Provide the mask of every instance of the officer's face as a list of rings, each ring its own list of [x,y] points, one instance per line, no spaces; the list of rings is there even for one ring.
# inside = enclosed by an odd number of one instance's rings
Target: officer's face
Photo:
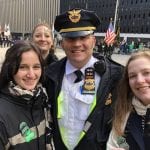
[[[96,41],[95,37],[92,35],[88,35],[86,36],[74,38],[63,38],[62,43],[61,42],[62,47],[65,51],[66,54],[72,65],[78,68],[81,68],[82,67],[87,63],[91,56],[93,52],[93,49],[95,45]]]

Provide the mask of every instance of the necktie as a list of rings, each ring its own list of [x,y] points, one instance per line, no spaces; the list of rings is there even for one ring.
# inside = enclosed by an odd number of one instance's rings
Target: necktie
[[[75,83],[80,82],[82,79],[82,75],[83,75],[81,71],[80,70],[76,70],[74,73],[76,74],[76,78],[74,82]]]

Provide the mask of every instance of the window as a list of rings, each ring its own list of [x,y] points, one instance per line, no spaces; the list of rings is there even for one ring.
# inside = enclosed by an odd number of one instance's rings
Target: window
[[[131,13],[129,16],[129,21],[131,18]]]
[[[143,27],[141,27],[141,33],[143,33]]]
[[[138,18],[140,18],[140,14],[139,13]]]

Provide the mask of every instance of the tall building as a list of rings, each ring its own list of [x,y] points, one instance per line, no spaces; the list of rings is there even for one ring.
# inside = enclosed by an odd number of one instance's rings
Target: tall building
[[[114,21],[115,19],[115,12],[117,12],[118,16],[116,16],[116,26],[118,23],[117,21],[120,20],[119,22],[120,30],[121,33],[127,33],[150,34],[150,0],[70,0],[61,0],[60,3],[60,7],[61,5],[60,11],[63,12],[71,8],[82,8],[95,11],[98,15],[102,23],[98,30],[98,31],[103,33],[107,30],[110,19],[111,17]],[[116,11],[116,3],[118,1],[118,8],[117,10],[119,11]]]
[[[54,20],[56,15],[59,14],[60,6],[60,0],[0,0],[0,24],[3,28],[5,25],[5,24],[9,24],[11,32],[17,33],[21,33],[25,34],[26,33],[30,33],[35,25],[41,22],[45,22],[51,25],[53,25]]]

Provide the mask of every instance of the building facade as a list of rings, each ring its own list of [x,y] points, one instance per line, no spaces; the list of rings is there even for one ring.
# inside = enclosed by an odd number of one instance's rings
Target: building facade
[[[53,23],[56,15],[59,14],[60,6],[60,0],[0,0],[0,23],[3,29],[6,23],[7,25],[9,24],[11,32],[18,33],[23,33],[23,34],[27,33],[31,33],[32,30],[35,25],[41,22],[45,22],[52,26]]]
[[[107,29],[110,21],[110,18],[115,19],[116,6],[116,2],[118,1],[118,9],[117,13],[116,26],[119,25],[120,27],[120,32],[123,33],[131,33],[146,34],[150,34],[150,0],[71,0],[61,0],[60,3],[60,7],[61,5],[60,11],[63,12],[69,9],[74,8],[81,8],[95,11],[98,15],[101,21],[101,24],[98,30],[98,31],[103,33],[106,32]]]

